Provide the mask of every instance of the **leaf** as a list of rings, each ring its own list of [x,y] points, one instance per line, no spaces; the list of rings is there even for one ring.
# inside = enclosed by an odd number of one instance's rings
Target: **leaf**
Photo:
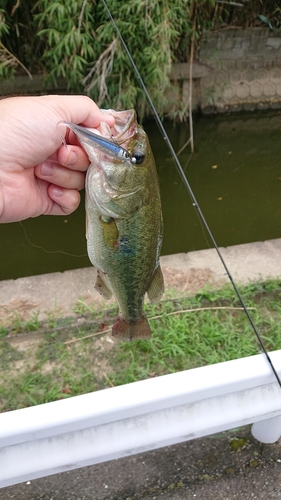
[[[259,19],[263,22],[268,25],[271,30],[273,30],[273,28],[270,21],[269,22],[268,18],[263,15],[259,15]]]

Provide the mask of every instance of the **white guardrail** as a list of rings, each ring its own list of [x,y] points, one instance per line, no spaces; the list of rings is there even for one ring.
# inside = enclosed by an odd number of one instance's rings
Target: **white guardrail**
[[[37,406],[0,414],[0,488],[25,481],[142,452],[185,441],[253,423],[252,432],[255,438],[268,443],[277,441],[281,434],[281,390],[264,355],[259,355],[207,366],[126,385]],[[277,372],[281,377],[281,351],[275,351],[269,354]]]

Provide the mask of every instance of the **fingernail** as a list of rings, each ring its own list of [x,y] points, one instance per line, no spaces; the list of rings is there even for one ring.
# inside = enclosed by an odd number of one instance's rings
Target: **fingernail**
[[[61,197],[63,193],[63,189],[57,186],[54,186],[53,189],[53,195],[57,197]]]
[[[48,176],[52,175],[53,170],[53,166],[49,163],[44,163],[46,162],[42,163],[41,168],[41,174],[44,176]]]
[[[67,161],[68,166],[69,165],[72,165],[76,163],[77,159],[77,155],[74,151],[70,151]]]

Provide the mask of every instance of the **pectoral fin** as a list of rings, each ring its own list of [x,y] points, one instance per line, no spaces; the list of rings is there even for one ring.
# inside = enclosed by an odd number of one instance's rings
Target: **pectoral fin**
[[[164,280],[162,272],[160,265],[159,265],[154,273],[151,283],[147,291],[148,299],[149,297],[150,302],[157,302],[161,299],[164,292]]]
[[[99,270],[98,272],[95,285],[94,287],[100,294],[103,298],[107,300],[111,298],[112,294],[111,290],[108,287],[105,283]]]

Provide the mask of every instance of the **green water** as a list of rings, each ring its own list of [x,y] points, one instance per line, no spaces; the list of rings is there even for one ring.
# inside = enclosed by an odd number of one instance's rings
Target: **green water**
[[[277,238],[281,237],[281,116],[279,112],[271,113],[196,117],[194,123],[195,152],[191,159],[188,146],[179,157],[193,191],[219,247]],[[86,255],[84,201],[72,216],[62,217],[51,217],[43,216],[36,219],[30,219],[22,223],[26,232],[19,223],[0,225],[1,257],[0,280],[85,267],[91,265]],[[165,233],[162,254],[192,251],[212,247],[205,231],[163,139],[154,121],[147,121],[145,125],[155,156],[159,174],[165,229]],[[185,143],[189,136],[189,130],[186,124],[175,127],[169,121],[165,126],[176,152]],[[57,250],[81,256],[74,257],[56,252]],[[34,248],[33,244],[43,248]]]

